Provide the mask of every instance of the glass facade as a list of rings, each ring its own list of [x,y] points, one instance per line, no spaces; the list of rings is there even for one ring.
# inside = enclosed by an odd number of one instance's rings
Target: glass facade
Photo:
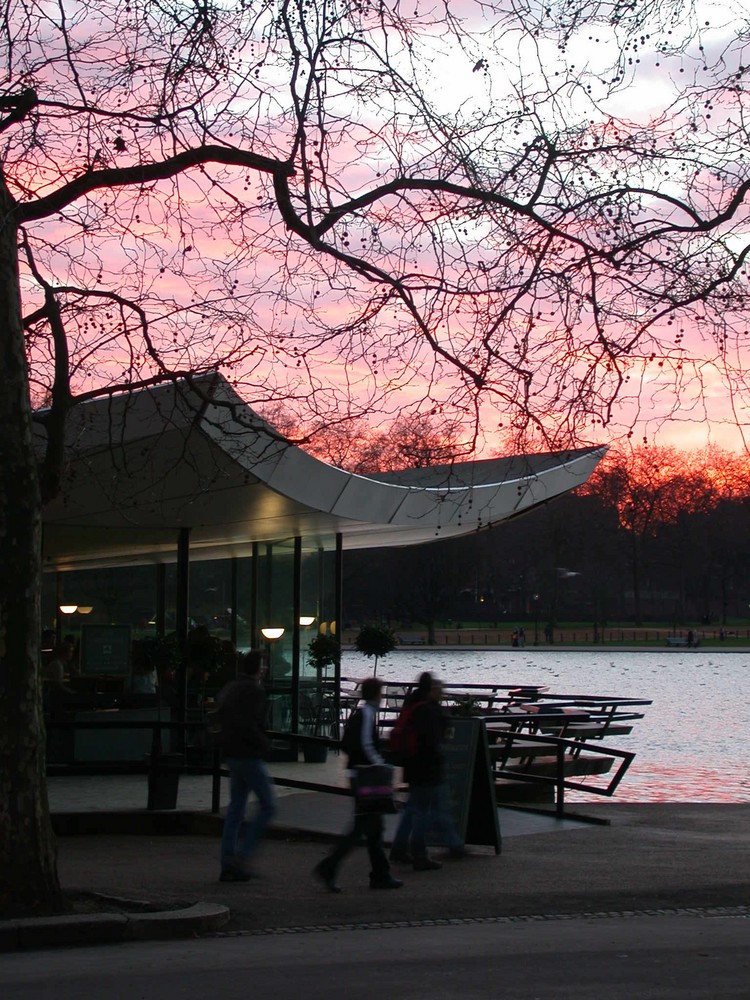
[[[177,716],[199,713],[235,673],[239,656],[251,648],[267,649],[270,666],[267,682],[270,706],[269,727],[275,731],[331,736],[338,688],[338,657],[317,658],[311,654],[310,642],[320,636],[337,639],[340,602],[340,546],[305,548],[302,539],[288,538],[269,544],[253,544],[252,555],[206,560],[188,556],[187,573],[182,572],[177,555],[171,563],[46,573],[43,590],[43,615],[46,628],[55,631],[57,640],[68,636],[77,649],[70,671],[71,679],[81,672],[78,657],[86,625],[129,627],[132,645],[130,670],[120,680],[125,690],[138,690],[142,674],[157,670],[157,696],[166,698]]]

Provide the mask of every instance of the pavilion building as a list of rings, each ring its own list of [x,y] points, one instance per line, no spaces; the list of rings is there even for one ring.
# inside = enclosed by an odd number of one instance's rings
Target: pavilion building
[[[308,664],[307,647],[313,634],[338,635],[342,618],[342,568],[344,550],[429,542],[484,530],[550,501],[584,483],[606,451],[604,447],[451,464],[386,474],[358,475],[325,464],[284,440],[237,395],[225,378],[212,374],[147,389],[118,393],[78,405],[70,415],[66,435],[66,469],[62,492],[45,508],[43,615],[59,636],[71,633],[80,641],[80,680],[116,678],[124,689],[132,682],[134,643],[150,640],[152,647],[169,636],[179,653],[174,679],[173,717],[187,717],[201,669],[191,635],[243,650],[267,643],[272,656],[271,685],[279,706],[273,727],[296,733],[304,729],[304,705],[308,690],[328,683],[338,691],[338,665],[324,678]]]

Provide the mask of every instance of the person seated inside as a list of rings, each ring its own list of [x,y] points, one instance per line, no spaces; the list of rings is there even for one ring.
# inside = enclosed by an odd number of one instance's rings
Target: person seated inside
[[[73,693],[71,688],[66,685],[74,652],[74,647],[69,641],[63,641],[55,646],[52,657],[42,668],[42,677],[46,686],[54,687],[65,693]]]

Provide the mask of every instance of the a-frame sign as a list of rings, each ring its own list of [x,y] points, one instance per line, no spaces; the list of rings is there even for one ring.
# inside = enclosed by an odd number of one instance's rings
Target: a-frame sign
[[[449,803],[458,831],[467,844],[492,846],[498,854],[501,850],[501,837],[493,776],[489,754],[484,720],[477,718],[452,717],[442,747],[445,757],[445,778],[448,788]]]

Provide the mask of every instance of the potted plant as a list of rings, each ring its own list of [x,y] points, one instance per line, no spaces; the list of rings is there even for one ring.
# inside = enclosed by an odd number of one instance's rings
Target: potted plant
[[[319,685],[330,666],[336,666],[340,658],[340,644],[334,636],[320,633],[310,641],[308,648],[308,664],[314,668],[317,675]],[[312,740],[301,740],[301,745],[305,761],[309,763],[324,763],[327,759],[328,745]],[[320,716],[313,701],[309,704],[311,716],[305,727],[311,736],[319,736]],[[321,686],[318,690],[318,697],[322,699],[325,696]]]
[[[320,633],[310,641],[308,648],[308,664],[315,669],[320,682],[328,667],[336,665],[340,657],[340,644],[334,636]]]

